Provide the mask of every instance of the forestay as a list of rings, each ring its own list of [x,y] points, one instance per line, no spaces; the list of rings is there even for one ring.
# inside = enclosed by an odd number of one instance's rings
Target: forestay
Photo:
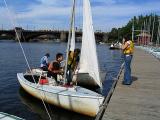
[[[101,87],[102,86],[101,83],[99,71],[97,55],[96,49],[96,45],[94,33],[92,19],[91,10],[90,1],[88,0],[83,0],[83,29],[82,44],[80,60],[80,68],[79,73],[89,73],[90,76],[93,77],[93,78],[97,84]]]

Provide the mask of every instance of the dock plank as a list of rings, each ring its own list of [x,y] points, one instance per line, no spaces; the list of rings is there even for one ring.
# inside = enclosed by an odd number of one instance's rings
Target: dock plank
[[[151,55],[142,50],[138,49],[136,49],[134,55],[132,63],[132,77],[134,81],[131,86],[126,86],[121,84],[123,79],[123,72],[121,75],[115,90],[108,106],[105,111],[104,116],[103,114],[102,120],[160,120],[160,61],[155,58]]]

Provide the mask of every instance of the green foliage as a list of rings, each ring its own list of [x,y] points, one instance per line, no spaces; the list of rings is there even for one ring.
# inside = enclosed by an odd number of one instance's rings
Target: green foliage
[[[144,30],[148,32],[148,33],[152,35],[152,30],[153,32],[153,42],[155,43],[157,38],[158,26],[159,22],[158,24],[158,17],[160,17],[160,16],[152,14],[143,16],[141,15],[137,17],[135,15],[124,27],[120,28],[113,28],[109,34],[108,39],[109,42],[113,42],[118,40],[121,41],[124,36],[127,36],[131,38],[132,36],[132,32],[133,20],[134,22],[134,30],[138,30],[140,31],[136,31],[134,32],[134,36],[135,38],[133,39],[136,39],[136,35],[140,34],[141,31]],[[154,30],[153,27],[153,25],[154,26]],[[154,25],[153,24],[154,22]]]

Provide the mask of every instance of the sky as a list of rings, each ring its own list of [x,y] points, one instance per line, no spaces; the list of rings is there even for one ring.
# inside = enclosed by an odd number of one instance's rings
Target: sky
[[[13,23],[10,21],[14,21],[15,26],[20,26],[24,28],[22,29],[65,29],[65,30],[69,29],[69,24],[71,13],[72,0],[5,0],[8,6],[10,13],[8,13],[6,7],[4,3],[4,0],[0,0],[0,29],[9,29],[13,28]],[[118,28],[123,26],[127,24],[127,23],[133,16],[144,15],[152,13],[156,13],[156,14],[160,15],[160,0],[90,0],[91,4],[92,13],[93,21],[93,25],[95,30],[109,31],[114,27]],[[82,6],[83,0],[76,0],[76,26],[77,28],[81,28],[82,24]]]

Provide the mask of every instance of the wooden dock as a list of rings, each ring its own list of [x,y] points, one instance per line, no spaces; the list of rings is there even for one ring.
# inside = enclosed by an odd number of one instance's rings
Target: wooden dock
[[[132,63],[132,76],[133,82],[131,86],[126,86],[121,84],[123,79],[123,71],[122,74],[121,74],[113,94],[108,105],[106,105],[107,109],[106,107],[104,114],[102,116],[102,120],[160,120],[160,61],[158,60],[148,53],[139,49],[135,49],[134,57]]]

